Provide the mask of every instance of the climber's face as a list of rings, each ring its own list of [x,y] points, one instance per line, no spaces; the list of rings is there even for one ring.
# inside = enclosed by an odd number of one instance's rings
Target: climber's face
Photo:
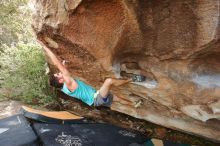
[[[63,74],[60,72],[53,75],[57,78],[57,79],[59,83],[64,83],[64,81]]]

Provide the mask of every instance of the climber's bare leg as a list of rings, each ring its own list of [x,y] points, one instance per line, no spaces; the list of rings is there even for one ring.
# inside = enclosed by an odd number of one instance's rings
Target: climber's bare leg
[[[125,80],[117,79],[107,78],[104,82],[100,89],[99,88],[99,93],[102,97],[106,97],[107,96],[112,85],[114,86],[118,86],[131,82],[131,80]]]
[[[112,85],[115,86],[119,86],[123,85],[132,81],[132,79],[125,79],[127,80],[121,79],[112,79]]]
[[[104,82],[100,89],[99,90],[99,94],[103,97],[107,97],[109,93],[109,91],[112,85],[115,86],[119,86],[127,83],[131,81],[132,80],[127,80],[117,79],[107,78]],[[133,103],[129,100],[124,98],[118,97],[114,95],[113,96],[113,101],[116,101],[126,105],[133,105]]]

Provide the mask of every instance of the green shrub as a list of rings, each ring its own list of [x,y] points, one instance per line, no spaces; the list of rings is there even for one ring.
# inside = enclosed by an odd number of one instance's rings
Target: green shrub
[[[29,0],[1,0],[0,3],[0,67],[0,100],[4,98],[18,99],[23,101],[27,103],[40,104],[45,104],[49,103],[53,101],[53,95],[49,88],[48,82],[48,77],[45,73],[46,63],[42,51],[39,46],[35,43],[36,41],[34,37],[33,32],[31,28],[31,13],[29,9],[27,4]]]
[[[2,44],[6,44],[10,47],[11,43],[16,43],[20,41],[27,42],[33,41],[33,33],[31,27],[31,13],[27,3],[28,3],[28,0],[0,0],[0,45]]]
[[[19,42],[15,46],[9,47],[5,45],[2,49],[3,50],[0,55],[0,63],[1,71],[0,69],[1,79],[0,97],[3,97],[15,99],[19,99],[27,103],[33,103],[46,104],[52,102],[53,100],[52,98],[53,96],[49,89],[48,77],[45,72],[47,65],[46,65],[42,50],[38,45],[31,43],[24,44],[26,43]]]

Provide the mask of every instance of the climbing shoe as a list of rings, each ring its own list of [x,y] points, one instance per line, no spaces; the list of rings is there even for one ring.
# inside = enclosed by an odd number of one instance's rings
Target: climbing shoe
[[[132,77],[132,81],[135,82],[141,82],[145,81],[146,77],[142,75],[133,75]]]

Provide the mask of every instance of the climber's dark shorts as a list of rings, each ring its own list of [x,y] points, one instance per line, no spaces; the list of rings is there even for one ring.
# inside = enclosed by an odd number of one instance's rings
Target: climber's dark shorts
[[[112,103],[113,99],[113,95],[110,93],[105,97],[103,98],[100,94],[98,90],[94,96],[94,101],[93,106],[103,106],[110,107]]]

